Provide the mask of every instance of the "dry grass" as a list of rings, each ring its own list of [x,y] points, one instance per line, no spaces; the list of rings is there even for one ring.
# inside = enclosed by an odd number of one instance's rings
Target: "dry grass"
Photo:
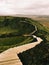
[[[49,28],[49,18],[42,17],[38,17],[37,16],[33,17],[30,17],[33,19],[40,22],[43,26],[45,26]]]

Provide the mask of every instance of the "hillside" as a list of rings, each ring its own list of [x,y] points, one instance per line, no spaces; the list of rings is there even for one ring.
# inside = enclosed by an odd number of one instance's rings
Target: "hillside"
[[[37,32],[33,34],[40,37],[43,39],[43,42],[40,43],[42,44],[40,44],[35,47],[31,49],[26,51],[19,54],[18,55],[23,64],[24,65],[49,65],[49,28],[48,27],[41,24],[39,20],[38,22],[37,20],[24,17],[0,17],[0,52],[2,52],[9,48],[15,47],[21,45],[29,43],[35,41],[34,37],[32,40],[32,37],[26,36],[23,35],[27,35],[34,31],[35,27],[34,26],[38,27],[37,28]]]
[[[41,23],[36,20],[34,20],[30,19],[29,22],[30,22],[35,25],[37,25],[35,26],[39,29],[38,30],[35,34],[37,36],[41,37],[43,40],[43,42],[40,42],[42,43],[33,48],[22,53],[18,54],[18,55],[21,60],[23,64],[24,65],[49,65],[49,31],[47,27],[42,25]],[[27,62],[26,63],[26,61],[27,61]]]
[[[49,16],[33,16],[31,17],[34,21],[35,20],[39,22],[44,26],[49,28]]]
[[[18,17],[0,17],[0,52],[2,52],[8,49],[9,48],[10,48],[21,45],[28,43],[33,41],[32,37],[25,37],[24,35],[30,34],[30,33],[34,31],[35,28],[32,24],[28,23],[28,19],[26,22],[26,18]]]

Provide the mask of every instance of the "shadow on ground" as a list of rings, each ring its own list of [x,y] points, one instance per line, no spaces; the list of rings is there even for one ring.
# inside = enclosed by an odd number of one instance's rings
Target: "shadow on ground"
[[[49,65],[49,43],[48,45],[49,42],[40,42],[42,43],[33,48],[23,52],[18,54],[18,55],[20,59],[23,64],[24,65]]]

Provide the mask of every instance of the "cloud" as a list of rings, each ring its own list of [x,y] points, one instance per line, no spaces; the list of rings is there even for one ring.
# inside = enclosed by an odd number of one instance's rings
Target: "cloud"
[[[0,0],[0,15],[6,15],[4,14],[9,15],[18,14],[31,15],[49,15],[49,0]]]

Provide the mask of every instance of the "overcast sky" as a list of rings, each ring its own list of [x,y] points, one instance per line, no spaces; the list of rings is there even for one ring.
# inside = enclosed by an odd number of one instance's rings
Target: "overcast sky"
[[[49,0],[0,0],[0,15],[6,15],[4,14],[9,15],[19,14],[30,15],[49,15]]]

